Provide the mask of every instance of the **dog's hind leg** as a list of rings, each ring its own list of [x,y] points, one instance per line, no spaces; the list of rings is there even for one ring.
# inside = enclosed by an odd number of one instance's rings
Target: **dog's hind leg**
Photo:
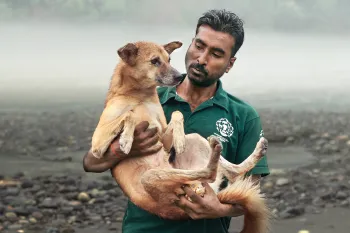
[[[254,151],[248,158],[238,165],[233,164],[229,162],[222,157],[220,159],[220,168],[229,181],[230,184],[224,189],[219,192],[217,196],[221,203],[232,204],[239,204],[244,208],[245,212],[243,229],[241,233],[266,233],[269,228],[269,220],[271,216],[271,213],[266,204],[264,199],[264,195],[260,193],[259,186],[254,183],[251,177],[244,177],[245,174],[254,167],[257,162],[266,154],[268,141],[264,138],[261,138],[258,142]]]
[[[209,161],[207,165],[204,169],[195,170],[175,169],[170,168],[168,169],[151,169],[145,172],[141,178],[141,182],[144,186],[145,190],[156,200],[161,198],[162,193],[169,193],[169,190],[173,190],[175,195],[183,194],[181,186],[185,185],[189,185],[193,188],[195,188],[191,185],[202,182],[208,182],[210,183],[215,181],[217,172],[218,164],[222,149],[222,146],[218,140],[215,141],[218,143],[213,143],[211,146],[212,149]]]
[[[236,178],[240,176],[243,176],[252,169],[254,168],[254,167],[261,158],[266,155],[268,145],[268,141],[264,138],[263,137],[257,142],[256,147],[252,154],[247,157],[244,161],[237,165],[229,162],[225,158],[221,157],[219,165],[227,179],[231,182],[235,182]]]

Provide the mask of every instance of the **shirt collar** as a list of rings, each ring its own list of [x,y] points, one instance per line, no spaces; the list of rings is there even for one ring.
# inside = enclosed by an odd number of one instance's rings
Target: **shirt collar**
[[[218,80],[217,85],[217,91],[216,91],[214,96],[211,99],[213,104],[217,105],[223,108],[227,111],[228,111],[228,106],[229,104],[227,92],[223,89],[221,80]],[[170,87],[160,96],[160,100],[161,104],[164,104],[171,99],[174,99],[178,101],[183,101],[182,98],[177,95],[176,90],[176,86],[172,87]],[[186,75],[187,74],[183,74],[183,76],[185,79]],[[181,82],[184,80],[184,79],[183,79]]]

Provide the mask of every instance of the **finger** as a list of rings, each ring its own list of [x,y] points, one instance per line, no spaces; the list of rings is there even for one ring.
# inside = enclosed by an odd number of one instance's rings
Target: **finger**
[[[158,128],[156,127],[150,129],[149,130],[148,128],[142,136],[142,139],[145,140],[146,138],[150,138],[156,135],[158,131]]]
[[[205,192],[208,194],[213,194],[214,192],[214,191],[211,187],[207,182],[203,182],[205,183],[202,183],[202,185],[205,189]]]
[[[200,203],[202,200],[201,196],[200,196],[193,191],[190,187],[186,185],[186,186],[183,187],[183,189],[187,195],[192,201],[192,202],[196,203]]]
[[[198,215],[197,211],[198,207],[187,199],[185,196],[181,196],[179,200],[174,203],[180,208],[184,210],[191,218]]]
[[[140,147],[145,148],[149,148],[155,145],[159,140],[159,135],[157,134],[153,135],[155,136],[145,139],[140,145]]]
[[[191,207],[192,203],[183,195],[181,195],[180,197],[179,195],[179,200],[176,200],[174,203],[179,207],[183,209],[188,209],[188,210],[192,209]]]
[[[162,148],[162,144],[160,143],[158,144],[157,144],[151,147],[146,149],[143,151],[142,152],[143,155],[147,155],[156,153]]]
[[[134,135],[135,136],[139,135],[143,132],[146,131],[146,130],[149,126],[149,122],[145,121],[143,121],[141,122],[135,126]]]

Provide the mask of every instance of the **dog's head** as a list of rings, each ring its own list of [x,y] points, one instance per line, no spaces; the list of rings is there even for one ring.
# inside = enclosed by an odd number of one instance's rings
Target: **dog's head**
[[[178,84],[182,79],[182,75],[175,69],[170,65],[170,54],[176,49],[181,47],[183,43],[176,41],[163,45],[159,45],[155,43],[149,42],[141,42],[129,43],[124,46],[118,50],[118,54],[122,60],[126,65],[129,72],[132,72],[132,77],[139,80],[137,80],[139,84],[145,87],[156,86],[172,86]]]

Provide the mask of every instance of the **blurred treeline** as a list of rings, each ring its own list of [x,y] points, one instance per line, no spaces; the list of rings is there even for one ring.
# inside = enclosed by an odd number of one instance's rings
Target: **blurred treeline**
[[[71,23],[98,23],[102,21],[106,22],[127,24],[127,23],[193,26],[197,19],[205,10],[214,8],[219,9],[225,8],[233,11],[243,18],[247,26],[251,28],[298,31],[326,31],[341,32],[350,31],[350,0],[0,0],[0,18],[1,22],[12,21],[25,21],[29,20],[46,21],[65,21]]]

